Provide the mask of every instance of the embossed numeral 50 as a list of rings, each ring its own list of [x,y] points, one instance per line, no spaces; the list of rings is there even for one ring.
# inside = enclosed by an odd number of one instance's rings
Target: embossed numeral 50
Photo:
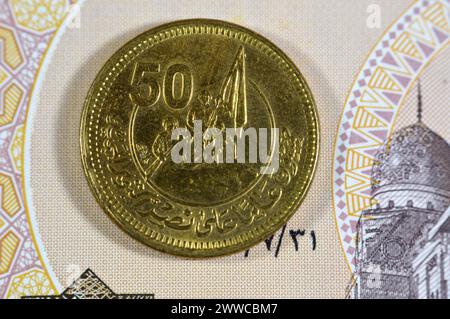
[[[162,92],[164,100],[169,107],[176,109],[181,109],[187,106],[191,99],[193,94],[193,77],[189,67],[183,64],[174,64],[169,67],[164,75]],[[133,89],[130,95],[133,102],[140,106],[151,106],[155,104],[159,101],[161,93],[161,87],[156,77],[161,71],[160,64],[139,62],[134,66],[131,82]]]

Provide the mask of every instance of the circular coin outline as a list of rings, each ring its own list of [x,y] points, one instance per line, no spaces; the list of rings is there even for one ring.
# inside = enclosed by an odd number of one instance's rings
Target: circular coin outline
[[[311,91],[303,75],[291,59],[274,44],[263,36],[253,31],[238,25],[220,20],[208,19],[189,19],[171,22],[148,30],[135,37],[126,43],[111,56],[98,73],[89,90],[83,108],[80,126],[80,146],[82,166],[90,188],[96,200],[104,212],[124,231],[133,238],[150,247],[165,253],[189,258],[217,257],[233,254],[250,248],[275,233],[295,214],[307,195],[315,175],[319,158],[320,134],[319,118],[316,104]],[[311,159],[308,165],[308,171],[303,181],[302,188],[294,199],[278,218],[268,217],[265,225],[241,234],[236,238],[206,243],[198,241],[186,241],[167,236],[150,229],[126,211],[120,214],[119,207],[107,202],[108,196],[104,189],[106,185],[100,185],[99,178],[90,164],[88,152],[89,148],[87,128],[89,111],[102,96],[108,91],[107,83],[114,76],[113,72],[119,73],[126,67],[138,50],[142,52],[161,41],[165,41],[164,36],[174,37],[184,35],[185,29],[198,31],[198,34],[215,34],[237,39],[242,42],[258,49],[278,63],[296,83],[298,93],[303,95],[305,102],[302,106],[306,108],[307,121],[309,125],[306,129],[313,138],[309,138],[307,152]],[[147,44],[152,40],[158,39],[156,43]],[[141,48],[144,44],[148,45],[145,49]],[[119,67],[123,68],[116,72]]]

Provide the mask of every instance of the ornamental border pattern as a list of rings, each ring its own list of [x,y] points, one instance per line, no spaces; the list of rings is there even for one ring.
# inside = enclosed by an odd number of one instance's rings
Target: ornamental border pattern
[[[344,107],[337,133],[334,148],[332,179],[332,189],[335,219],[343,250],[351,269],[355,267],[356,237],[357,223],[362,211],[371,207],[374,203],[371,197],[371,172],[375,154],[391,134],[403,101],[419,76],[427,66],[450,42],[450,0],[418,0],[388,28],[370,54],[354,82]]]
[[[389,28],[370,55],[353,86],[344,108],[335,143],[333,175],[333,198],[336,222],[345,254],[350,266],[354,266],[356,225],[361,212],[371,206],[370,187],[370,175],[375,153],[390,134],[403,100],[418,76],[432,59],[450,43],[450,0],[419,0]],[[0,0],[0,38],[2,53],[0,57],[0,229],[0,298],[18,298],[24,295],[42,295],[57,294],[56,288],[44,264],[35,238],[22,187],[24,174],[23,160],[24,148],[24,131],[34,83],[52,40],[66,16],[72,0],[32,0],[28,1],[12,0]]]
[[[57,290],[40,253],[40,248],[33,232],[33,227],[24,192],[24,160],[25,132],[27,116],[31,102],[33,91],[48,50],[56,33],[71,10],[74,0],[0,0],[0,74],[0,250],[0,298],[19,298],[26,295],[43,295],[56,294]]]

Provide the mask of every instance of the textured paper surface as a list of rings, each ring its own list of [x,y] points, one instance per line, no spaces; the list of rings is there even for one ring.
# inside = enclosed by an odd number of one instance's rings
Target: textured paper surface
[[[94,1],[86,2],[82,7],[80,28],[69,28],[64,32],[55,50],[39,92],[39,101],[32,112],[30,156],[30,190],[38,228],[48,262],[62,286],[70,284],[79,271],[90,268],[116,292],[153,293],[158,297],[190,298],[248,297],[343,297],[351,275],[339,241],[331,205],[331,169],[333,144],[341,110],[352,81],[369,51],[388,24],[409,5],[410,1],[378,1],[382,11],[381,29],[370,29],[366,27],[368,1],[214,1],[213,5],[208,1]],[[238,23],[260,33],[274,42],[296,63],[306,78],[316,99],[321,121],[321,147],[319,167],[308,197],[287,226],[277,257],[275,253],[280,231],[275,235],[270,252],[264,243],[250,250],[247,258],[243,253],[231,256],[206,260],[189,260],[159,253],[133,240],[112,223],[98,206],[90,192],[84,177],[79,156],[79,124],[82,105],[88,89],[100,67],[122,44],[147,29],[173,20],[196,17],[220,19]],[[306,235],[299,239],[299,250],[295,251],[294,244],[288,230],[306,230]],[[317,241],[314,251],[311,235],[313,230]]]
[[[449,297],[447,284],[450,273],[448,259],[450,200],[448,177],[450,173],[448,113],[450,53],[450,0],[386,1],[299,1],[245,1],[219,2],[201,1],[90,1],[83,4],[80,16],[72,0],[0,0],[0,7],[0,244],[0,298],[58,294],[83,272],[82,281],[87,279],[90,293],[100,276],[116,293],[155,293],[157,298],[166,297],[342,297],[351,291],[359,298],[389,297],[422,298]],[[123,43],[151,27],[178,19],[194,17],[219,18],[244,25],[268,37],[290,56],[303,72],[316,97],[322,126],[321,156],[315,181],[307,199],[292,220],[272,238],[247,252],[228,257],[205,260],[189,260],[160,254],[134,241],[114,226],[93,200],[82,173],[78,145],[78,129],[82,105],[88,88],[101,66]],[[388,222],[373,229],[378,233],[390,229],[388,241],[382,236],[372,242],[380,249],[361,266],[359,256],[364,256],[365,247],[357,255],[357,225],[363,213],[393,213]],[[397,188],[407,185],[407,193],[385,192],[379,208],[371,185],[375,156],[394,132],[393,154],[384,153],[385,174]],[[379,27],[370,28],[366,20],[378,11],[381,19]],[[407,215],[417,223],[396,224],[396,213]],[[422,84],[422,111],[418,112],[418,79]],[[406,239],[411,257],[398,259],[403,254]],[[425,213],[429,222],[422,227],[419,215]],[[391,275],[393,270],[396,275],[387,280],[380,276]],[[102,292],[111,295],[110,290],[103,287]],[[409,147],[402,146],[406,138]]]

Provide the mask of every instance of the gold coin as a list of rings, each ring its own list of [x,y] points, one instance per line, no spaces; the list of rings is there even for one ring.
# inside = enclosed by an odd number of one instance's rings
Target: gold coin
[[[317,113],[312,94],[299,70],[283,52],[264,37],[242,27],[221,21],[197,19],[170,23],[145,32],[127,43],[109,59],[96,78],[87,96],[82,115],[80,139],[83,167],[92,191],[102,208],[127,233],[149,246],[168,253],[192,257],[209,257],[233,253],[246,249],[273,234],[294,214],[305,197],[314,174],[317,160],[319,134]]]

